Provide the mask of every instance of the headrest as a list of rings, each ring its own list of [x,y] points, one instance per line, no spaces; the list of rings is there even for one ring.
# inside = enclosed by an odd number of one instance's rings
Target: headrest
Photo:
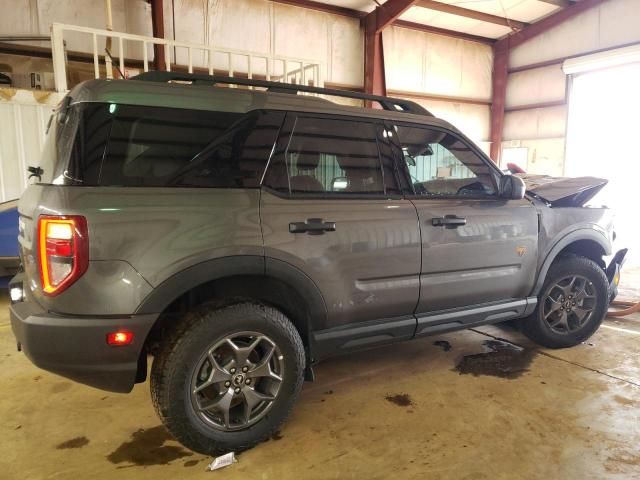
[[[313,170],[317,168],[319,164],[320,158],[320,154],[316,152],[300,152],[296,160],[295,164],[299,170]]]

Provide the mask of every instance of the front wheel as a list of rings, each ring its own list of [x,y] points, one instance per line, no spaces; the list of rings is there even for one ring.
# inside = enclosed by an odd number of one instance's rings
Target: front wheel
[[[593,261],[584,257],[572,256],[559,259],[550,268],[539,297],[536,309],[532,315],[520,321],[522,332],[533,341],[548,348],[561,348],[574,346],[588,339],[598,329],[606,314],[608,306],[608,281],[604,271]]]
[[[151,393],[156,411],[171,434],[186,447],[203,454],[219,454],[231,451],[242,451],[271,436],[286,419],[301,388],[305,363],[304,347],[298,333],[292,323],[279,311],[262,305],[243,303],[218,309],[202,307],[187,315],[169,339],[154,361],[151,374]]]

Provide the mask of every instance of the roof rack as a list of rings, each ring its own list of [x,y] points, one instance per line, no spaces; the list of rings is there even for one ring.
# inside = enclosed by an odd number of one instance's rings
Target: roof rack
[[[189,82],[193,84],[209,85],[222,84],[232,84],[265,88],[271,92],[295,94],[303,92],[373,101],[379,103],[384,110],[404,112],[420,115],[433,116],[430,112],[416,102],[401,99],[350,91],[276,82],[271,81],[199,74],[161,71],[149,71],[130,78],[133,80],[168,83],[169,82]]]

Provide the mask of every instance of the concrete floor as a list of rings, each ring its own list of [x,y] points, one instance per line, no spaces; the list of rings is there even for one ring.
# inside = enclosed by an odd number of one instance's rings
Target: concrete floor
[[[491,327],[428,338],[330,360],[316,367],[317,382],[306,385],[291,418],[277,437],[241,455],[237,464],[217,472],[204,472],[209,458],[185,450],[167,435],[151,407],[148,384],[138,385],[130,395],[111,394],[77,384],[35,368],[16,350],[8,321],[7,298],[0,299],[0,479],[125,479],[244,478],[267,479],[393,478],[438,479],[567,479],[640,478],[640,315],[615,321],[609,320],[589,342],[572,349],[556,351],[538,349],[513,330]],[[525,348],[520,351],[510,343],[496,343],[492,337],[501,337]]]

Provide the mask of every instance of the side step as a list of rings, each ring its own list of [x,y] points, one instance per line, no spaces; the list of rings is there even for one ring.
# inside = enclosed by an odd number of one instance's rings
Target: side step
[[[480,307],[470,309],[436,313],[418,316],[415,337],[437,334],[474,327],[479,325],[495,323],[528,316],[532,313],[536,306],[537,302],[537,297],[529,297],[529,298],[491,305],[487,305]]]

